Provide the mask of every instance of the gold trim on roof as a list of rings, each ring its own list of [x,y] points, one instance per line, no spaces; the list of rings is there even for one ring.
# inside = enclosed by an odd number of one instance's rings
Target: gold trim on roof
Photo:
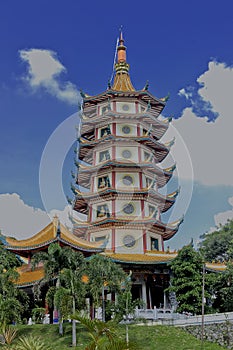
[[[135,91],[135,90],[131,82],[131,81],[130,77],[128,73],[124,73],[120,72],[115,74],[114,82],[113,85],[111,89],[115,91],[125,91],[123,92],[130,91]]]
[[[52,222],[38,233],[30,238],[24,240],[20,240],[14,239],[7,237],[6,240],[8,244],[6,247],[8,249],[13,249],[18,250],[16,249],[24,250],[31,249],[43,246],[54,242],[59,240],[65,243],[70,244],[78,248],[79,247],[83,249],[95,249],[99,250],[100,243],[92,242],[87,241],[77,237],[70,232],[60,223],[60,232],[58,236],[57,229],[57,223]]]

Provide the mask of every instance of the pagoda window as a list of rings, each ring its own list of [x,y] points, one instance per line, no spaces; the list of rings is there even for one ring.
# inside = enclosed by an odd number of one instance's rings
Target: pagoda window
[[[154,206],[149,205],[149,216],[155,218],[157,217],[157,213],[158,211],[156,207]]]
[[[98,236],[94,238],[95,242],[97,242],[104,241],[106,238],[106,236]]]
[[[97,218],[111,217],[110,216],[109,209],[107,204],[102,204],[104,205],[98,205],[97,208]]]
[[[122,179],[122,181],[123,185],[128,186],[130,186],[134,184],[134,180],[132,176],[130,175],[124,175]]]
[[[117,102],[116,104],[116,108],[117,112],[130,113],[134,113],[136,112],[135,103],[125,102]]]
[[[159,244],[158,239],[151,237],[151,250],[159,250]]]
[[[146,187],[149,188],[152,182],[152,179],[147,177],[146,178]]]
[[[102,162],[110,159],[110,155],[109,150],[104,150],[106,151],[101,151],[99,154],[99,162]]]
[[[101,109],[101,114],[102,114],[106,113],[109,109],[108,106],[103,106]]]
[[[107,176],[102,176],[104,177],[99,177],[98,180],[98,189],[106,188],[107,187],[111,187],[109,177]]]
[[[132,132],[131,126],[127,125],[123,125],[121,129],[122,133],[126,135],[133,133]]]
[[[133,204],[131,203],[126,203],[128,204],[124,205],[123,210],[124,214],[129,215],[130,215],[134,214],[135,210],[135,208]]]
[[[126,149],[122,151],[122,157],[125,159],[130,159],[132,156],[132,154],[130,150]]]
[[[109,125],[105,127],[100,129],[100,137],[102,138],[103,137],[111,134],[111,130]]]
[[[141,112],[143,112],[147,109],[145,107],[141,106]]]
[[[145,151],[144,152],[144,161],[147,162],[151,162],[153,159],[153,155]]]

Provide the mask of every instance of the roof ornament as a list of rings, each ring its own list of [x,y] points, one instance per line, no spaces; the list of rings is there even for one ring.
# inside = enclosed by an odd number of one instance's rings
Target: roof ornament
[[[59,239],[61,234],[60,224],[60,220],[58,220],[57,230],[56,235]]]
[[[111,77],[108,81],[108,90],[110,90],[112,86],[111,87],[111,82],[112,78]]]
[[[147,110],[148,112],[151,108],[151,104],[149,99],[147,106]]]
[[[145,85],[143,89],[145,91],[147,91],[149,87],[149,81],[147,80]]]
[[[168,94],[164,97],[160,99],[162,102],[167,102],[168,101],[170,97],[170,93],[168,91]]]
[[[111,110],[111,106],[110,99],[108,96],[108,105],[107,106],[109,112]]]

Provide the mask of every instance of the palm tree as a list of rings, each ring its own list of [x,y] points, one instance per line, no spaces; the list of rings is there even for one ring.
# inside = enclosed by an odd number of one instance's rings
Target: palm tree
[[[102,296],[102,321],[105,322],[105,307],[104,298],[105,288],[107,288],[111,291],[121,292],[121,285],[122,281],[126,280],[126,275],[122,268],[118,265],[113,262],[108,258],[100,255],[95,255],[89,259],[87,272],[89,279],[88,285],[89,287],[89,291],[93,299],[94,306],[100,305],[100,296]]]
[[[39,291],[42,284],[46,283],[55,287],[55,289],[59,289],[61,284],[60,281],[60,275],[62,270],[66,268],[68,269],[70,268],[72,269],[74,265],[74,261],[76,254],[71,248],[67,247],[61,247],[58,243],[54,243],[49,246],[48,252],[40,252],[34,255],[32,261],[32,265],[34,269],[37,266],[41,263],[43,263],[45,273],[45,277],[42,281],[42,283],[39,287]],[[59,334],[63,336],[63,328],[62,319],[63,318],[59,317]]]
[[[45,277],[43,282],[52,285],[49,289],[46,298],[50,306],[55,305],[59,311],[59,334],[63,336],[63,319],[70,314],[75,312],[78,299],[83,298],[84,290],[83,284],[81,283],[81,279],[84,273],[85,260],[82,254],[71,249],[72,248],[66,247],[62,248],[56,243],[49,245],[48,253],[42,252],[34,255],[33,260],[33,266],[35,266],[42,262],[44,263]],[[72,342],[73,346],[76,346],[76,326],[75,321],[73,321],[72,330]]]
[[[62,310],[63,315],[67,317],[67,316],[71,314],[75,314],[77,305],[81,307],[84,300],[85,292],[86,292],[85,287],[82,281],[82,278],[85,272],[85,268],[86,264],[83,255],[79,253],[72,251],[69,256],[70,260],[70,268],[66,268],[61,271],[60,275],[60,279],[61,283],[64,287],[61,286],[56,292],[54,296],[54,300],[55,304]],[[76,322],[73,318],[72,323],[72,346],[76,347]]]
[[[81,316],[77,314],[73,316],[77,320],[86,328],[91,339],[90,344],[84,349],[87,350],[125,350],[136,349],[132,344],[126,344],[126,342],[120,339],[119,335],[116,332],[114,323],[110,322],[103,322],[97,319],[92,320],[86,317]]]

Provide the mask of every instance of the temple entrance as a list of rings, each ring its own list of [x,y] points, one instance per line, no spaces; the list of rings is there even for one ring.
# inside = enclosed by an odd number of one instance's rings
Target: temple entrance
[[[157,276],[153,275],[149,275],[147,278],[146,286],[147,302],[147,308],[153,308],[155,307],[160,308],[162,304],[163,306],[164,300],[164,290],[163,286],[162,281],[158,275]]]
[[[142,286],[139,284],[133,284],[131,290],[132,296],[132,300],[141,299],[142,299]]]

